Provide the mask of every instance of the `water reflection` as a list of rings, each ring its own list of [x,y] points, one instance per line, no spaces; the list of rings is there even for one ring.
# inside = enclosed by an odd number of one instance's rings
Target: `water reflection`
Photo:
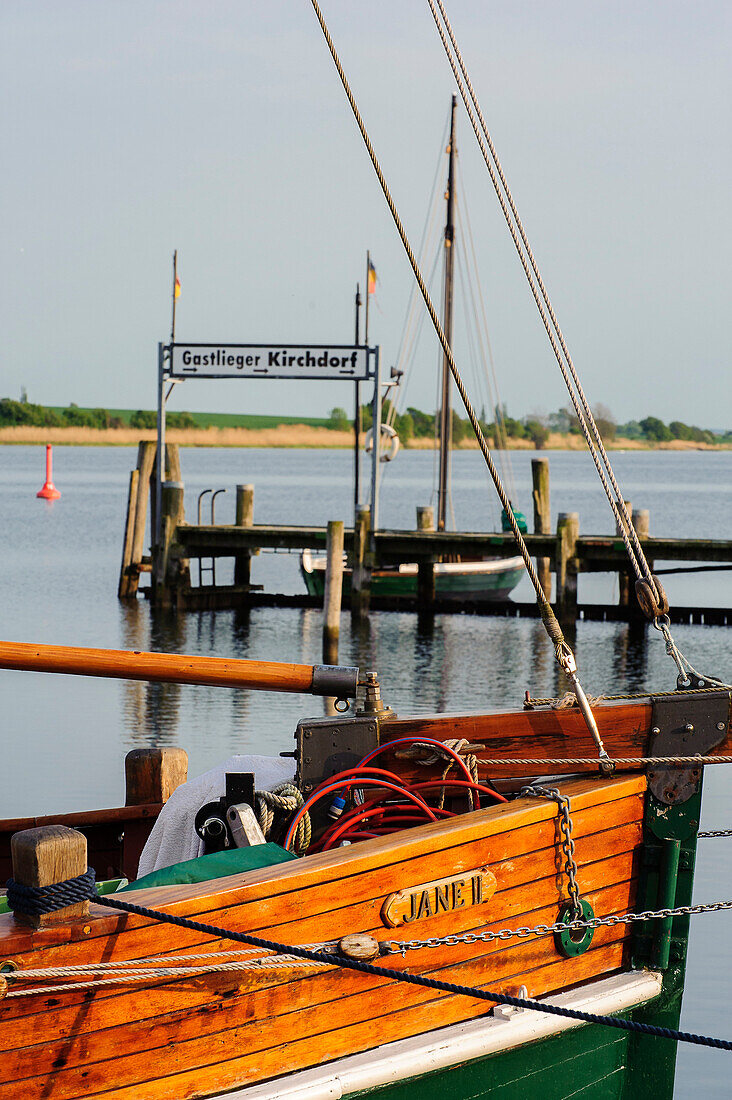
[[[645,624],[633,622],[629,624],[617,624],[613,644],[613,670],[616,681],[625,684],[627,693],[639,693],[647,689],[649,633],[649,629]]]

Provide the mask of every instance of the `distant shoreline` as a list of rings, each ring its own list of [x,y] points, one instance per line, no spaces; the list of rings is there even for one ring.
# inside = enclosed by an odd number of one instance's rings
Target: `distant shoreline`
[[[240,428],[167,429],[166,441],[188,447],[233,447],[346,449],[353,446],[352,432],[305,425],[284,424],[274,428],[252,429]],[[47,444],[85,446],[135,446],[140,440],[156,440],[156,434],[153,430],[118,428],[99,429],[82,427],[48,428],[29,426],[14,426],[0,429],[0,444],[31,445]],[[657,450],[684,451],[722,451],[732,449],[732,444],[710,444],[681,440],[658,443],[618,438],[605,444],[608,450],[642,451]],[[585,446],[582,436],[569,436],[552,433],[542,450],[583,450]],[[434,439],[419,436],[404,444],[405,449],[424,450],[434,449]],[[511,440],[508,450],[535,450],[533,444],[528,440]],[[477,449],[477,441],[467,440],[456,446],[457,450]]]

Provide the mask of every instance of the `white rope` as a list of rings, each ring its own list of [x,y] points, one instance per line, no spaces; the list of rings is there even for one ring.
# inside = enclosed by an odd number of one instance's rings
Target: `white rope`
[[[152,956],[147,958],[12,971],[5,975],[9,982],[31,982],[90,976],[95,975],[92,981],[65,983],[56,987],[36,987],[26,990],[9,990],[7,997],[89,988],[98,986],[172,978],[208,973],[300,967],[327,966],[326,962],[316,962],[285,954],[277,955],[263,955],[258,947],[167,956]],[[319,943],[299,945],[310,951],[332,951],[338,941],[324,941]],[[166,963],[187,964],[191,962],[203,962],[198,966],[183,965],[165,966]],[[257,954],[258,958],[241,958]]]
[[[245,971],[261,971],[281,969],[327,967],[331,964],[313,960],[304,960],[293,956],[281,955],[246,961],[188,967],[156,968],[144,968],[140,970],[130,970],[123,973],[81,982],[70,982],[55,986],[46,986],[20,990],[12,989],[7,992],[6,998],[56,993],[149,981],[166,980],[205,974]],[[51,978],[57,976],[50,967],[47,976]],[[5,975],[9,978],[18,978],[17,973]],[[34,980],[27,974],[22,974],[23,979]]]
[[[531,557],[515,518],[507,495],[487,444],[478,418],[472,406],[438,316],[374,149],[342,66],[329,31],[317,0],[310,0],[327,44],[353,114],[365,145],[425,304],[477,440],[502,505],[509,520],[512,531],[538,599],[543,609],[548,609],[548,602]],[[542,616],[546,626],[548,621]]]
[[[587,443],[633,568],[639,578],[645,577],[657,593],[657,588],[613,471],[590,407],[585,395],[542,279],[504,174],[442,1],[436,0],[454,51],[453,58],[444,30],[440,24],[434,0],[427,0],[472,126],[513,241]],[[468,94],[475,110],[470,106]]]

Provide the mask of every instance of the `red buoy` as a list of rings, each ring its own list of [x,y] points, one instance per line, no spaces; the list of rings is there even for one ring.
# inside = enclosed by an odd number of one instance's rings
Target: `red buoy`
[[[52,445],[46,444],[46,480],[41,490],[37,493],[37,497],[48,500],[52,500],[60,498],[60,493],[53,484],[52,475]]]

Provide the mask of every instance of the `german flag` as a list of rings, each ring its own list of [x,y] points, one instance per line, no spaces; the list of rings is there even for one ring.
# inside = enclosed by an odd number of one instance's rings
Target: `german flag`
[[[174,288],[174,296],[176,300],[181,294],[181,285],[179,279],[176,274]]]
[[[367,287],[369,295],[375,293],[377,277],[375,268],[369,259],[368,266],[368,272]]]

